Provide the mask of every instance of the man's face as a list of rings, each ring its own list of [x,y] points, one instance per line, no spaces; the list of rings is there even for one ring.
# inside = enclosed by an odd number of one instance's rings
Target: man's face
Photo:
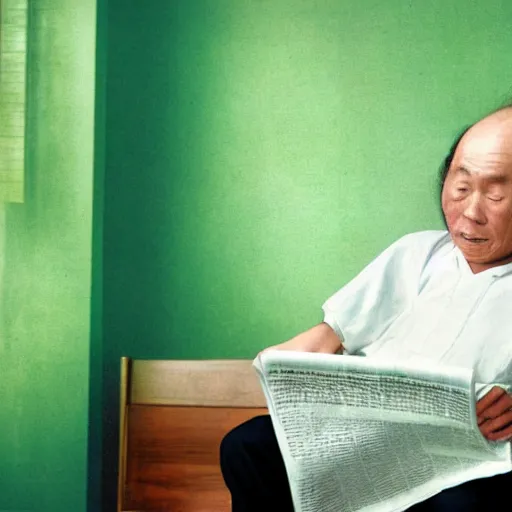
[[[457,149],[445,181],[442,194],[442,206],[448,228],[452,238],[475,273],[512,261],[512,115],[511,111],[491,116],[476,124],[463,138]]]

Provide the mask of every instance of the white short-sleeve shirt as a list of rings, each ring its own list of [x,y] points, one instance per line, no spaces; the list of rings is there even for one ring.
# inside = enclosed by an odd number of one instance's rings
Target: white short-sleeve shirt
[[[512,383],[512,263],[498,266],[474,275],[460,250],[454,245],[447,231],[425,231],[404,236],[384,251],[357,276],[323,304],[324,321],[334,329],[343,341],[345,351],[349,354],[408,361],[422,361],[426,363],[468,367],[474,369],[476,382],[502,384],[508,388]]]

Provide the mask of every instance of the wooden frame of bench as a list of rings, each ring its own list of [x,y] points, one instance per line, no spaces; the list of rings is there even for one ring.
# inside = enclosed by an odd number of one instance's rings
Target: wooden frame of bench
[[[266,403],[257,375],[250,360],[206,360],[202,361],[154,360],[133,360],[125,356],[121,360],[118,512],[138,512],[171,510],[175,512],[228,512],[230,508],[230,497],[222,478],[219,465],[219,445],[224,434],[240,423],[259,414],[267,414]]]

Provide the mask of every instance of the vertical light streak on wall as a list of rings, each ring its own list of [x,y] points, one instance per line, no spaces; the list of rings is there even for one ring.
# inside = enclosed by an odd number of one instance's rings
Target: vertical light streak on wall
[[[0,293],[2,292],[4,284],[5,248],[5,235],[6,231],[5,220],[5,207],[0,202]],[[4,332],[4,320],[3,309],[4,308],[0,307],[0,357],[2,357],[5,344],[3,332]]]

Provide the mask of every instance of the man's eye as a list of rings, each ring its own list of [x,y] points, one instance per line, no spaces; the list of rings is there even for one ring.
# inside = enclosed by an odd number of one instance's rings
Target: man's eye
[[[494,202],[498,202],[502,200],[503,198],[504,197],[496,196],[489,196],[489,199]]]
[[[457,190],[457,192],[464,193],[468,191],[468,188],[464,187],[459,187],[455,190]]]

